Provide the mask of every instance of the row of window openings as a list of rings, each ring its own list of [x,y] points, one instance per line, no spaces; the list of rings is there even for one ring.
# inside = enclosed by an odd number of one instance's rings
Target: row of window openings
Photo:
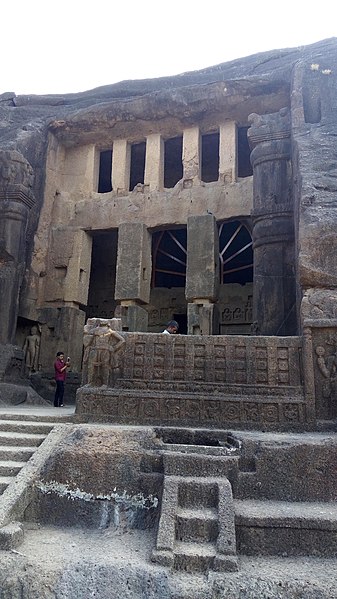
[[[164,143],[164,188],[173,188],[176,184],[183,176],[182,151],[183,147],[183,136],[167,139]],[[201,180],[206,183],[210,182],[217,181],[219,176],[219,132],[207,134],[201,136]],[[130,178],[129,187],[129,191],[133,190],[137,184],[144,184],[146,147],[146,142],[142,142],[131,145]],[[238,129],[238,178],[248,177],[252,175],[252,168],[250,162],[250,152],[247,135],[248,127],[242,127]],[[112,171],[112,154],[113,150],[100,151],[100,159],[98,185],[98,193],[106,193],[112,191],[111,175]]]

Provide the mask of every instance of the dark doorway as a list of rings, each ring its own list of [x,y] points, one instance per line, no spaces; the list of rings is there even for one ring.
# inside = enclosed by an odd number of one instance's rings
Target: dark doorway
[[[96,232],[93,237],[91,269],[87,308],[86,313],[87,318],[97,317],[100,318],[112,318],[117,304],[114,298],[115,292],[115,285],[117,254],[118,230],[111,230],[113,231]]]

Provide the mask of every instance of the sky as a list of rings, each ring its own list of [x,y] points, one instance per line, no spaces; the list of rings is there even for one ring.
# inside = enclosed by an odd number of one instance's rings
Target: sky
[[[300,2],[295,0],[283,0],[279,3],[268,0],[205,0],[171,0],[167,3],[160,0],[6,0],[1,7],[0,64],[0,93],[14,92],[18,95],[75,93],[125,80],[162,77],[197,70],[265,51],[303,46],[325,39],[337,36],[337,27],[332,8],[332,0],[321,0],[316,4]]]

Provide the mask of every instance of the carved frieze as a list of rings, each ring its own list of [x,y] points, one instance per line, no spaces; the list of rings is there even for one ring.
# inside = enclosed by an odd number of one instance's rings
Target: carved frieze
[[[193,398],[183,393],[154,393],[147,391],[138,394],[136,390],[114,389],[101,390],[100,388],[92,389],[83,386],[77,393],[78,413],[86,418],[133,424],[160,424],[218,428],[226,426],[235,426],[251,428],[257,426],[263,426],[267,429],[297,428],[304,425],[306,417],[306,411],[304,399],[289,402],[287,398],[275,398],[273,402],[267,398],[259,397],[257,401],[251,402],[238,396],[229,398],[209,398],[204,395],[194,394]]]

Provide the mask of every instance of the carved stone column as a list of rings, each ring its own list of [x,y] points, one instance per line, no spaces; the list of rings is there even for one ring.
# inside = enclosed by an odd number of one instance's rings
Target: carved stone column
[[[183,131],[183,171],[184,187],[190,187],[196,183],[200,183],[200,132],[198,127],[192,127]]]
[[[33,168],[18,151],[1,151],[0,156],[0,292],[1,302],[0,325],[0,344],[12,344],[14,340],[18,310],[20,289],[25,268],[26,258],[26,234],[29,212],[36,201],[31,191],[33,180]]]
[[[149,186],[150,191],[159,191],[163,189],[164,179],[164,141],[160,134],[155,133],[148,136],[146,142],[146,153],[145,174],[144,179],[145,185]]]
[[[251,157],[254,178],[253,225],[254,273],[253,318],[261,335],[292,335],[297,333],[296,316],[296,295],[293,202],[290,127],[289,111],[285,108],[276,113],[262,116],[254,114],[250,115],[251,126],[247,133],[252,150]]]
[[[187,259],[186,282],[186,298],[188,302],[188,334],[194,334],[209,335],[217,332],[217,316],[215,304],[218,296],[219,280],[219,240],[215,217],[210,214],[195,216],[187,218]]]
[[[118,307],[117,313],[121,316],[122,322],[123,330],[138,331],[147,331],[148,317],[148,313],[141,305],[149,303],[150,293],[151,267],[151,237],[146,227],[143,223],[122,223],[119,228],[118,237],[118,246],[116,280],[115,293],[115,299],[120,301],[121,308]]]

